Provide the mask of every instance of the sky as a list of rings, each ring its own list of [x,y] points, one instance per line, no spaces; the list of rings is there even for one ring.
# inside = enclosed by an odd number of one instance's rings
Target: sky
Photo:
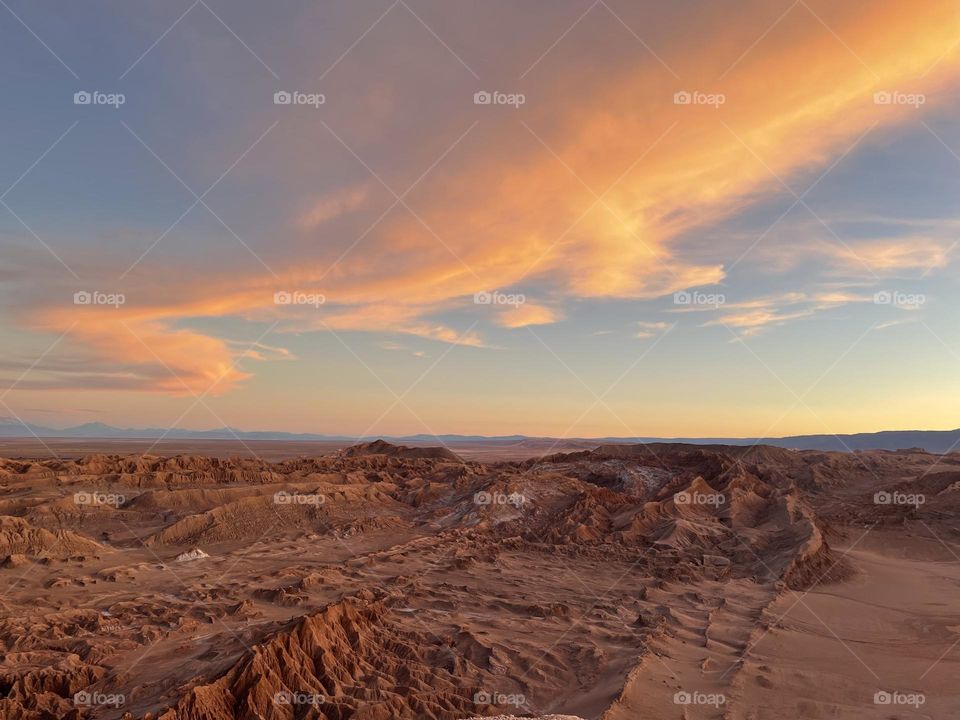
[[[4,0],[0,9],[3,108],[0,123],[0,415],[55,427],[98,421],[125,427],[215,427],[340,434],[518,434],[569,437],[758,437],[960,427],[960,283],[960,8],[954,0],[682,0],[676,3],[630,0],[362,0],[257,2],[250,0],[92,1]]]

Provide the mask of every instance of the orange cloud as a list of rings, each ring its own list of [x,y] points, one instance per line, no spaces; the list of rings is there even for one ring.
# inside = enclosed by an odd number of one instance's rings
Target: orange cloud
[[[574,98],[565,86],[560,95],[531,97],[529,112],[503,127],[504,138],[485,141],[462,170],[426,179],[416,219],[401,210],[360,252],[349,254],[341,263],[337,291],[346,302],[442,303],[487,287],[509,287],[532,280],[548,282],[575,297],[651,298],[684,288],[715,283],[724,277],[723,267],[677,253],[674,242],[683,233],[721,219],[755,201],[760,193],[783,192],[781,181],[837,158],[873,127],[897,124],[920,117],[917,106],[875,103],[875,93],[899,89],[931,94],[924,107],[934,106],[938,87],[957,76],[956,17],[952,2],[915,3],[900,1],[850,10],[835,3],[810,3],[818,18],[800,4],[771,36],[756,46],[721,80],[715,80],[736,59],[729,47],[747,47],[768,28],[759,20],[726,29],[736,37],[697,34],[697,49],[680,48],[667,59],[685,81],[682,85],[655,63],[605,70],[593,86],[578,85]],[[698,89],[726,96],[721,107],[674,104],[675,92]]]
[[[851,265],[865,265],[878,273],[900,272],[906,270],[920,270],[924,271],[942,268],[948,263],[949,253],[953,244],[926,237],[902,237],[897,239],[861,243],[848,247],[833,248],[837,258]]]
[[[239,351],[224,341],[178,325],[187,319],[229,316],[282,323],[277,329],[395,332],[474,346],[485,344],[479,331],[463,333],[433,319],[480,290],[538,284],[576,298],[653,298],[723,280],[724,267],[679,252],[681,235],[733,214],[767,194],[779,192],[801,172],[828,167],[873,128],[894,126],[920,117],[924,109],[935,106],[939,89],[957,79],[957,14],[954,0],[842,3],[812,0],[794,7],[773,32],[751,48],[772,22],[767,13],[742,12],[736,23],[693,28],[663,53],[682,83],[656,62],[602,63],[593,84],[543,86],[522,112],[497,125],[483,141],[468,136],[461,151],[423,180],[409,208],[400,206],[339,260],[340,248],[317,260],[273,268],[278,276],[168,277],[156,281],[152,303],[88,317],[74,311],[40,311],[31,324],[58,331],[77,321],[73,336],[100,358],[169,369],[189,387],[229,389],[249,376],[236,368]],[[319,199],[307,199],[292,225],[304,233],[348,212],[372,211],[366,186],[353,186]],[[750,331],[807,314],[809,309],[785,311],[756,306],[725,317],[726,324]],[[533,305],[495,313],[493,321],[508,328],[559,321],[563,308]],[[273,291],[292,288],[315,289],[328,299],[321,308],[293,308],[274,304]],[[893,246],[866,251],[879,268],[918,264],[918,250]],[[925,106],[877,103],[874,94],[893,91],[927,94]],[[675,104],[675,92],[723,94],[723,104]],[[181,381],[152,372],[148,388],[177,393]]]
[[[643,321],[636,323],[639,329],[634,333],[633,337],[644,339],[654,337],[660,334],[671,327],[669,323],[658,321]]]
[[[286,351],[257,344],[239,350],[226,341],[195,331],[177,328],[172,320],[164,319],[118,307],[73,307],[45,312],[38,327],[59,332],[69,330],[63,344],[81,348],[85,363],[50,384],[54,387],[74,386],[83,389],[90,384],[83,378],[90,373],[99,374],[101,388],[136,389],[173,394],[203,394],[220,395],[252,376],[237,366],[246,354],[255,359],[264,358],[264,350],[272,355],[285,355]],[[113,368],[105,374],[99,368]]]
[[[494,322],[503,327],[514,329],[534,325],[552,324],[560,320],[562,315],[554,309],[545,306],[527,302],[512,308],[500,306],[495,316]]]
[[[899,274],[912,271],[918,275],[947,267],[956,244],[948,228],[941,237],[910,233],[881,239],[839,240],[818,222],[801,225],[789,231],[800,238],[762,249],[757,254],[758,263],[779,272],[785,272],[811,260],[821,261],[830,274],[849,276],[874,276]]]

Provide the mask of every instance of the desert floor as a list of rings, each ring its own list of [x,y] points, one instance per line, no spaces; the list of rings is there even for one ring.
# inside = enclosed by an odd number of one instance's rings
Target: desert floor
[[[526,459],[460,455],[443,448],[402,448],[378,442],[301,458],[298,447],[264,457],[219,457],[194,445],[190,455],[82,454],[77,459],[0,459],[0,718],[163,718],[167,720],[247,718],[460,718],[558,713],[588,719],[955,718],[960,707],[956,678],[960,656],[959,457],[916,452],[843,454],[713,446],[612,446]]]

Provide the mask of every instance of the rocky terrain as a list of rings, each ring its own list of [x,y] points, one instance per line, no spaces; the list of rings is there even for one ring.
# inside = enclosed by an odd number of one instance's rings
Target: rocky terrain
[[[617,720],[631,718],[950,718],[960,706],[954,678],[960,653],[959,457],[913,452],[826,453],[759,446],[619,445],[511,462],[466,460],[446,448],[404,448],[380,441],[320,455],[273,462],[200,456],[90,455],[74,460],[0,460],[0,720],[131,718],[146,720],[471,718],[520,716]]]

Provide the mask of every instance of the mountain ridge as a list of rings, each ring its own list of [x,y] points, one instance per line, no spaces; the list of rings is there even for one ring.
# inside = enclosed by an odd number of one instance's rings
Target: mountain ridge
[[[205,430],[150,428],[120,428],[100,422],[93,422],[61,428],[56,428],[24,422],[13,418],[0,418],[0,438],[30,438],[129,439],[290,441],[309,442],[364,442],[382,439],[399,443],[473,443],[483,445],[502,445],[538,441],[552,441],[558,439],[544,436],[513,435],[495,436],[450,434],[378,435],[355,436],[277,431],[248,431],[228,426]],[[945,453],[960,448],[960,429],[946,430],[894,430],[838,435],[827,434],[801,435],[765,438],[695,437],[620,437],[566,438],[562,441],[607,444],[664,442],[707,445],[751,445],[760,444],[800,450],[840,451],[921,449],[933,453]]]

